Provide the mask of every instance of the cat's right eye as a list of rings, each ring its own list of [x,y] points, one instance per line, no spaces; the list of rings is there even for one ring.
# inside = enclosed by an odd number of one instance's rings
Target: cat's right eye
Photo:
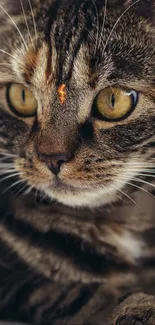
[[[30,117],[35,115],[37,110],[37,103],[36,99],[31,91],[26,87],[20,84],[12,83],[7,86],[6,95],[6,99],[10,109],[17,115],[21,117]]]
[[[95,100],[94,108],[93,113],[94,117],[100,118],[106,121],[112,121],[110,122],[119,121],[127,117],[132,113],[136,106],[138,102],[138,92],[132,89],[128,89],[114,86],[115,87],[108,87],[100,91],[97,96]]]

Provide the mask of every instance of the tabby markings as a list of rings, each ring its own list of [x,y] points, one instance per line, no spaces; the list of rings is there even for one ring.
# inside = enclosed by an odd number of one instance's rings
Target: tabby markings
[[[66,90],[66,86],[67,85],[63,84],[59,86],[58,91],[59,99],[62,105],[63,104],[66,102],[67,93]]]

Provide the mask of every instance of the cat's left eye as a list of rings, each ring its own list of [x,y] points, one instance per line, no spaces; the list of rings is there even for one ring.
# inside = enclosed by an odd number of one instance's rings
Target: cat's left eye
[[[17,115],[21,117],[30,117],[35,115],[37,110],[37,103],[36,99],[31,91],[26,87],[20,84],[13,83],[8,85],[6,93],[6,98],[10,109]]]
[[[109,121],[118,121],[125,118],[131,114],[131,113],[135,108],[138,102],[138,94],[139,93],[134,90],[129,90],[117,87],[108,87],[100,91],[95,100],[94,106],[93,109],[93,115],[98,118]]]

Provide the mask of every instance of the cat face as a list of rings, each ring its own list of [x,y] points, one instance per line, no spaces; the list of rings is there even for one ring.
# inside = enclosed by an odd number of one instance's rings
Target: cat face
[[[21,179],[32,187],[39,189],[49,196],[65,204],[76,206],[97,206],[116,200],[118,192],[136,176],[143,173],[152,163],[155,122],[155,85],[154,8],[154,1],[104,1],[71,0],[53,1],[34,1],[31,6],[28,1],[23,1],[21,7],[20,1],[14,0],[19,6],[14,6],[5,0],[1,1],[1,18],[0,41],[1,45],[0,58],[0,136],[1,148],[13,155],[13,167]],[[7,14],[12,14],[11,19]]]

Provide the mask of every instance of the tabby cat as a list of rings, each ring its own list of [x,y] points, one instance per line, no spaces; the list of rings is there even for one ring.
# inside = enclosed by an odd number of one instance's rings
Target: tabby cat
[[[154,216],[155,202],[154,198],[155,118],[155,0],[0,0],[0,172],[1,176],[0,217],[0,319],[20,321],[32,324],[52,325],[59,324],[96,324],[109,325],[108,318],[113,307],[127,293],[139,290],[155,294],[155,220]],[[102,317],[95,316],[102,311]]]

